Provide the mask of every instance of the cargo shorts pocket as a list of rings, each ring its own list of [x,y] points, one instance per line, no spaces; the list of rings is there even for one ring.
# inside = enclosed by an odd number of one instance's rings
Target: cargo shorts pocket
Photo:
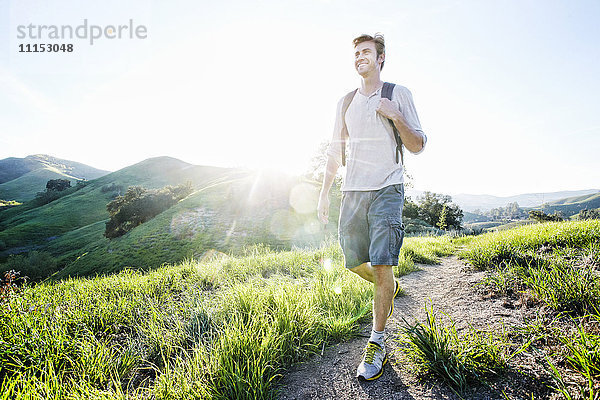
[[[404,227],[401,216],[397,216],[393,215],[388,217],[390,227],[389,232],[389,251],[391,256],[395,258],[398,257],[401,247],[403,243],[404,233]]]

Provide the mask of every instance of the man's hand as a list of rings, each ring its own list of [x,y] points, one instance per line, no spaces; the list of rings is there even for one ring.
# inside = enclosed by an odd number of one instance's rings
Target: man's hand
[[[328,224],[328,216],[330,203],[329,201],[328,194],[326,193],[321,193],[319,200],[317,209],[319,221],[323,224]]]
[[[389,119],[393,120],[398,118],[402,116],[401,112],[397,108],[393,102],[386,98],[382,98],[376,111],[383,116]]]

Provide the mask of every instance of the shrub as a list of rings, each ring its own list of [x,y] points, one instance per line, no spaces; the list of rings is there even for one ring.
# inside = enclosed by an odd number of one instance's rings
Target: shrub
[[[554,221],[559,222],[564,220],[564,218],[561,213],[547,214],[542,211],[532,210],[530,211],[529,212],[529,218],[535,220],[539,222]]]
[[[193,191],[190,183],[184,185],[180,185],[176,187],[169,186],[156,190],[149,190],[139,186],[130,187],[123,196],[118,196],[113,200],[107,204],[107,210],[110,216],[110,220],[106,224],[105,237],[112,239],[123,235],[139,225],[153,218],[179,201],[188,195]]]
[[[600,219],[600,209],[595,209],[587,210],[589,209],[584,209],[579,212],[578,217],[579,220],[581,220]]]
[[[53,180],[49,180],[46,185],[47,192],[48,191],[56,191],[58,192],[63,191],[71,187],[71,183],[69,180],[63,179],[55,179]]]
[[[18,292],[19,288],[17,284],[21,278],[19,278],[20,273],[13,270],[10,270],[3,273],[3,279],[0,279],[0,304],[9,300],[9,298]]]
[[[70,181],[61,179],[47,181],[46,191],[37,193],[35,198],[29,203],[35,207],[42,206],[73,193],[87,186],[87,181],[79,181],[75,187],[70,187]]]
[[[13,200],[8,201],[4,200],[0,200],[0,207],[12,207],[17,206],[23,204]]]

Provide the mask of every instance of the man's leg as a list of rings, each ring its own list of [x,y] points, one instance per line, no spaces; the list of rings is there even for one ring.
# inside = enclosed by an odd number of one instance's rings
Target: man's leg
[[[382,265],[372,266],[374,282],[374,295],[373,318],[373,330],[381,332],[384,331],[386,322],[390,313],[395,289],[395,284],[392,266]]]
[[[399,252],[403,237],[402,223],[403,185],[392,185],[375,192],[367,216],[369,224],[369,236],[370,240],[369,257],[372,263],[371,269],[360,268],[355,272],[374,283],[373,320],[373,328],[362,360],[357,369],[357,377],[369,380],[377,379],[382,373],[387,360],[384,341],[384,333],[386,322],[392,311],[393,299],[395,292],[395,282],[393,274],[393,265],[397,265]]]
[[[371,267],[371,271],[374,285],[373,326],[369,340],[367,344],[363,358],[357,369],[357,377],[367,380],[373,380],[379,378],[383,372],[383,367],[387,362],[387,357],[384,342],[384,335],[385,325],[391,310],[395,289],[395,282],[393,274],[393,267],[389,265],[376,265]]]
[[[351,271],[355,273],[364,279],[374,284],[375,280],[375,279],[373,275],[373,267],[372,267],[370,262],[368,262],[360,265],[354,268],[348,269]]]

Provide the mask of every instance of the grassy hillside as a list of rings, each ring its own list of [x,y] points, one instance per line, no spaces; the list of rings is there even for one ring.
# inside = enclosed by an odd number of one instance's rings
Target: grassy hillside
[[[460,254],[477,267],[483,269],[496,267],[501,261],[526,258],[528,254],[536,251],[542,247],[558,248],[565,247],[581,248],[600,241],[600,220],[592,220],[588,221],[581,221],[558,223],[549,223],[528,225],[509,230],[490,233],[473,238],[468,248]]]
[[[275,252],[262,245],[246,248],[240,257],[215,254],[146,272],[127,270],[105,277],[68,279],[15,289],[0,301],[0,400],[36,398],[139,399],[274,399],[277,380],[293,364],[321,351],[323,347],[355,335],[360,320],[370,315],[372,287],[344,269],[340,246],[331,244],[316,249]],[[472,383],[469,373],[478,374],[487,357],[499,357],[503,362],[494,369],[494,379],[512,379],[516,373],[553,378],[550,397],[594,399],[598,396],[600,327],[600,220],[538,224],[466,238],[406,238],[395,275],[414,270],[414,262],[432,263],[461,247],[459,255],[487,274],[479,286],[482,302],[494,297],[504,297],[507,305],[521,306],[525,324],[505,327],[500,333],[459,332],[441,319],[430,318],[406,331],[412,336],[413,367],[437,381]]]
[[[107,174],[108,172],[91,167],[87,165],[46,155],[41,154],[28,156],[24,158],[9,158],[0,160],[0,199],[7,200],[27,201],[33,198],[37,192],[45,190],[46,182],[51,179],[68,179],[72,181],[73,186],[77,180],[92,180]]]
[[[11,157],[4,159],[0,160],[0,184],[4,183],[17,178],[29,172],[38,168],[39,164],[35,160],[26,158],[21,158]]]
[[[51,167],[45,167],[27,173],[17,178],[0,185],[0,199],[4,199],[15,200],[21,202],[33,199],[38,192],[43,192],[46,188],[46,183],[52,179],[65,179],[70,181],[73,187],[80,180]]]
[[[273,252],[262,246],[249,247],[241,257],[218,256],[165,267],[146,273],[127,270],[107,277],[69,279],[56,283],[46,283],[16,291],[0,304],[0,399],[59,398],[114,399],[132,398],[179,399],[203,398],[218,399],[269,399],[274,397],[274,386],[279,376],[292,364],[320,351],[326,345],[351,337],[356,331],[360,319],[369,315],[371,309],[372,287],[344,269],[339,245],[326,245],[315,250]],[[414,261],[436,262],[436,258],[453,251],[449,238],[408,238],[402,252],[401,262],[396,272],[410,270]]]
[[[224,252],[235,252],[247,244],[266,243],[274,248],[289,248],[293,245],[301,246],[318,244],[327,234],[335,234],[334,223],[324,231],[315,219],[318,187],[313,183],[302,182],[297,178],[280,175],[270,175],[240,170],[195,166],[170,158],[162,157],[148,160],[89,182],[83,189],[42,207],[20,212],[18,207],[0,212],[0,241],[5,248],[4,257],[12,253],[39,250],[47,251],[58,260],[58,265],[65,268],[57,277],[113,272],[127,266],[143,268],[157,267],[166,262],[175,262],[213,250]],[[123,236],[110,241],[102,236],[108,216],[106,205],[117,193],[123,193],[129,185],[140,185],[151,189],[180,184],[190,181],[196,191],[178,204]],[[340,200],[332,196],[334,207]],[[337,218],[334,211],[332,218]]]
[[[600,208],[600,192],[587,195],[572,197],[546,203],[539,207],[531,208],[534,210],[542,210],[546,213],[551,214],[557,212],[562,212],[567,217],[577,214],[580,211],[584,209],[595,209]]]
[[[273,248],[288,249],[292,243],[297,246],[317,245],[323,237],[311,208],[311,214],[298,213],[287,204],[287,194],[291,189],[281,181],[271,203],[246,201],[247,192],[243,187],[249,185],[254,178],[245,178],[239,181],[226,182],[198,191],[176,205],[121,237],[111,240],[102,237],[104,223],[94,224],[69,233],[53,241],[48,250],[56,254],[62,253],[65,258],[72,260],[56,277],[114,272],[125,266],[140,268],[156,267],[167,261],[174,262],[191,257],[198,257],[209,251],[225,252],[234,254],[247,245],[263,243]]]
[[[90,182],[86,187],[70,195],[44,206],[19,213],[19,207],[15,207],[0,214],[1,239],[5,242],[7,247],[42,244],[50,238],[54,238],[70,231],[108,218],[106,205],[120,190],[124,192],[129,185],[140,185],[150,188],[158,188],[168,184],[177,185],[193,179],[195,184],[200,185],[226,173],[226,171],[209,167],[205,169],[201,167],[191,168],[186,164],[170,159],[151,159],[135,165],[110,174]],[[117,187],[113,190],[103,191],[111,187]]]

